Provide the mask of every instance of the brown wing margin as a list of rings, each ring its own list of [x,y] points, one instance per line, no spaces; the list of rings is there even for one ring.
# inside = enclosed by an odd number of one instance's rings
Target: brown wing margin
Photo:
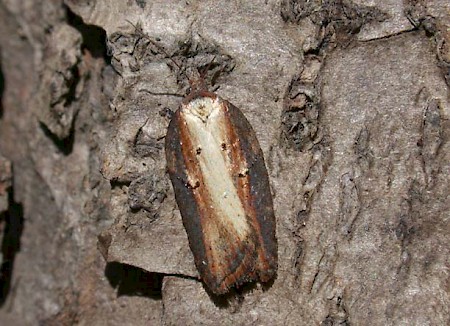
[[[168,170],[173,187],[177,203],[183,219],[183,224],[187,233],[191,250],[194,254],[195,262],[200,275],[205,275],[207,267],[200,262],[207,260],[206,258],[201,220],[199,216],[199,208],[195,200],[193,189],[188,186],[188,177],[186,173],[186,165],[184,160],[180,135],[180,110],[178,110],[173,117],[169,125],[165,142],[165,151]]]
[[[277,269],[277,262],[278,258],[277,251],[276,226],[276,222],[273,208],[273,204],[268,175],[264,160],[264,157],[255,133],[251,125],[240,110],[227,101],[224,101],[228,108],[228,113],[233,125],[233,129],[240,141],[240,148],[247,164],[250,189],[250,194],[249,198],[256,217],[256,222],[253,226],[259,242],[261,246],[257,248],[258,254],[256,270],[261,281],[266,282],[274,277]]]

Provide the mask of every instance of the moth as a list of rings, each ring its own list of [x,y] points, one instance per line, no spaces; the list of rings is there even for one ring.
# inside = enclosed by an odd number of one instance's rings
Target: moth
[[[267,282],[275,276],[277,268],[277,241],[275,232],[276,224],[268,176],[262,152],[254,131],[247,119],[239,109],[206,88],[203,76],[190,82],[192,91],[182,100],[181,105],[172,118],[165,139],[165,149],[168,171],[199,275],[208,288],[216,295],[226,294],[232,287],[238,287],[247,282],[259,281]]]
[[[232,104],[207,90],[203,73],[197,78],[189,79],[191,89],[172,118],[165,137],[165,151],[168,171],[189,242],[200,277],[212,293],[219,295],[227,293],[232,287],[236,288],[247,282],[259,281],[268,282],[276,276],[278,258],[277,253],[276,224],[268,175],[262,151],[253,128],[240,110]],[[182,72],[181,68],[161,46],[143,33],[140,24],[129,23],[134,27],[138,37],[146,39],[164,53]]]

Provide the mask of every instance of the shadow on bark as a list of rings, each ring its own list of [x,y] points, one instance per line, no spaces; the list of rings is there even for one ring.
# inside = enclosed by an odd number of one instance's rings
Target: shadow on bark
[[[105,275],[112,287],[117,288],[117,292],[118,296],[142,296],[160,300],[162,297],[161,295],[163,274],[147,272],[142,269],[130,265],[114,262],[106,264]]]
[[[72,12],[69,7],[66,7],[67,11],[67,20],[70,25],[76,29],[82,34],[83,40],[82,48],[89,51],[93,57],[98,58],[103,58],[107,64],[111,64],[111,57],[107,54],[106,37],[106,31],[102,28],[98,26],[85,24],[81,17]]]
[[[72,152],[75,139],[75,137],[74,126],[71,127],[71,130],[68,137],[61,139],[56,135],[43,123],[39,123],[41,129],[44,133],[53,143],[63,155],[67,156],[68,155]]]
[[[2,258],[0,268],[0,307],[2,307],[6,301],[11,288],[11,282],[15,257],[20,248],[20,240],[23,230],[24,221],[23,212],[23,205],[18,203],[14,202],[14,193],[12,187],[8,192],[9,203],[8,210],[0,215],[0,219],[4,224],[3,237],[1,249]]]

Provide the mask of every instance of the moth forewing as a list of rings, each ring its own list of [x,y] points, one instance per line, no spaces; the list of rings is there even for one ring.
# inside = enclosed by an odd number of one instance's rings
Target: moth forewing
[[[238,286],[248,281],[268,281],[275,275],[277,266],[277,244],[275,234],[275,219],[268,177],[262,152],[252,128],[240,110],[213,93],[202,91],[194,91],[185,98],[170,124],[166,138],[166,155],[169,173],[197,268],[202,279],[213,293],[220,294],[226,293],[232,287]]]

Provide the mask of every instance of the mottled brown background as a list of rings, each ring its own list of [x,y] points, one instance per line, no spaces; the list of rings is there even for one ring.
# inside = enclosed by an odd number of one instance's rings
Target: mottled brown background
[[[238,1],[96,0],[70,1],[0,0],[0,244],[0,325],[450,325],[450,186],[450,69],[450,2],[443,0],[379,0],[272,0]],[[208,295],[198,278],[165,167],[163,144],[171,110],[175,110],[187,88],[187,79],[168,56],[184,69],[204,66],[215,57],[207,78],[212,90],[241,109],[254,127],[266,158],[274,198],[279,248],[279,266],[277,279],[270,286],[249,285],[221,299]],[[159,43],[156,47],[142,33]]]

